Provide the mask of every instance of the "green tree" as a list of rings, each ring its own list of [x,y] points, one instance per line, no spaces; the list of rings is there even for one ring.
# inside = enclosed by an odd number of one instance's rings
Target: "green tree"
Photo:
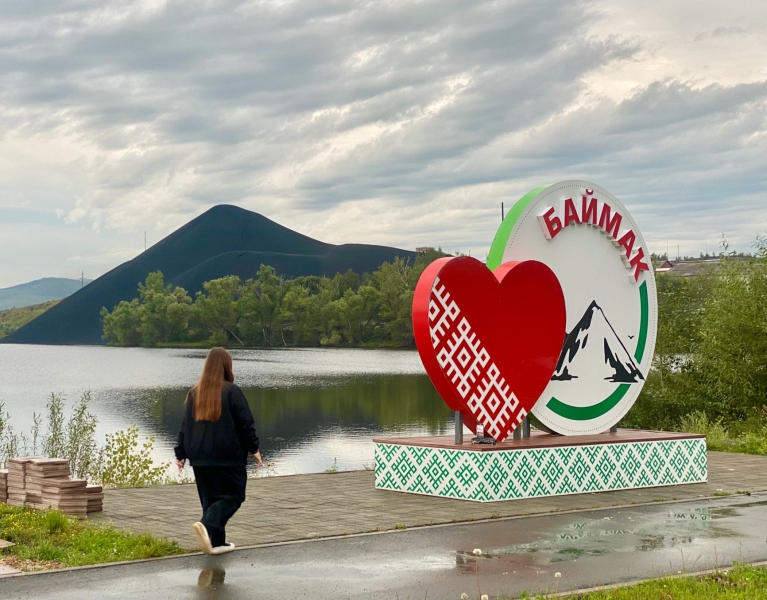
[[[385,263],[373,274],[377,286],[380,291],[380,314],[386,336],[391,342],[397,345],[410,346],[414,345],[414,341],[412,329],[412,303],[415,286],[417,282],[413,267],[408,262],[397,257],[393,263]]]
[[[232,338],[242,345],[242,339],[236,334],[241,316],[241,308],[238,301],[240,294],[240,279],[236,276],[229,276],[209,281],[203,284],[204,292],[198,292],[193,307],[193,317],[198,327],[209,335],[208,340],[211,344],[224,344]]]
[[[251,344],[257,344],[262,343],[270,346],[276,344],[287,345],[284,336],[283,328],[279,318],[280,306],[284,292],[284,281],[282,277],[277,276],[273,267],[262,264],[259,269],[255,279],[246,281],[241,292],[240,305],[243,318],[240,323],[240,330],[243,337]]]
[[[159,343],[167,343],[175,341],[187,331],[192,310],[192,300],[184,289],[180,287],[165,286],[162,272],[158,271],[149,274],[144,283],[138,286],[140,303],[142,307],[140,329],[142,346],[153,346]]]
[[[722,414],[734,411],[736,416],[743,416],[750,411],[767,403],[767,249],[763,238],[758,238],[758,256],[752,259],[723,257],[720,267],[712,277],[712,288],[704,304],[699,339],[695,346],[693,360],[695,375],[701,386],[701,391]]]
[[[103,306],[101,310],[101,315],[103,326],[103,338],[107,343],[119,346],[138,346],[141,341],[141,333],[140,328],[142,323],[141,314],[143,310],[137,298],[129,302],[123,300],[115,307],[111,313]]]
[[[318,277],[302,277],[295,280],[285,282],[285,292],[282,298],[277,316],[282,327],[283,333],[293,345],[306,346],[315,346],[319,345],[323,330],[322,321],[320,317],[321,309],[321,299],[319,294],[323,279]]]
[[[342,297],[332,302],[329,308],[337,324],[337,331],[339,335],[332,338],[327,338],[328,343],[331,339],[339,342],[344,341],[352,346],[367,341],[369,332],[374,323],[380,308],[381,295],[379,290],[369,284],[360,287],[356,294],[351,288],[345,290]]]
[[[414,290],[419,277],[428,264],[443,255],[440,250],[419,254],[413,263],[397,258],[391,263],[384,263],[373,273],[357,274],[350,270],[331,277],[304,276],[288,281],[277,274],[273,267],[262,264],[254,278],[241,283],[238,277],[230,276],[206,282],[193,303],[185,289],[166,286],[161,272],[152,272],[138,287],[139,297],[130,302],[122,302],[110,313],[105,307],[101,312],[105,338],[110,344],[151,346],[186,339],[204,340],[210,344],[226,344],[232,341],[244,345],[343,345],[376,344],[410,346],[414,344],[411,319],[411,307]]]

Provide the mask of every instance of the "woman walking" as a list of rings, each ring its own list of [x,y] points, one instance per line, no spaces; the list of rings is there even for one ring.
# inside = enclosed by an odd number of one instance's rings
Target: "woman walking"
[[[233,383],[232,358],[225,348],[214,348],[208,353],[199,382],[186,394],[185,413],[175,450],[176,464],[181,471],[187,458],[193,469],[203,513],[201,521],[194,523],[193,530],[199,546],[206,554],[222,554],[234,550],[234,545],[226,542],[225,527],[245,499],[247,478],[246,467],[248,453],[254,454],[258,467],[263,466],[251,411],[242,390]]]

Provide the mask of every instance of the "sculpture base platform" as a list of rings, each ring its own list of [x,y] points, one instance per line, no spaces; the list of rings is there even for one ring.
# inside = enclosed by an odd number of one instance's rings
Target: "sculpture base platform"
[[[469,440],[457,446],[452,436],[375,439],[375,486],[379,489],[483,502],[707,482],[707,456],[705,435],[637,430],[619,430],[615,432],[584,436],[560,436],[534,431],[529,439],[509,440],[493,445],[472,445]]]

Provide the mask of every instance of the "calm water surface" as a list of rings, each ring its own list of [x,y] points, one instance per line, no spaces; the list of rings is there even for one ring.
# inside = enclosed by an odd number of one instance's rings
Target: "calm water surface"
[[[270,465],[264,474],[284,475],[322,471],[335,466],[341,471],[373,466],[373,437],[383,435],[442,434],[452,429],[451,413],[434,390],[415,351],[330,349],[233,350],[235,380],[243,389],[253,411],[265,461]],[[16,430],[29,431],[33,412],[43,413],[50,392],[64,394],[68,410],[84,391],[91,391],[91,410],[99,419],[99,440],[107,433],[137,424],[143,436],[155,436],[155,461],[172,461],[172,450],[183,413],[184,397],[199,375],[206,352],[194,350],[12,345],[0,345],[0,399]]]

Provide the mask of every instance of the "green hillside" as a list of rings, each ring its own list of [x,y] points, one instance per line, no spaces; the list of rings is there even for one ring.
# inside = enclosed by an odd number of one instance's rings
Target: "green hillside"
[[[52,300],[47,302],[25,307],[0,310],[0,339],[10,334],[60,302],[60,300]]]

